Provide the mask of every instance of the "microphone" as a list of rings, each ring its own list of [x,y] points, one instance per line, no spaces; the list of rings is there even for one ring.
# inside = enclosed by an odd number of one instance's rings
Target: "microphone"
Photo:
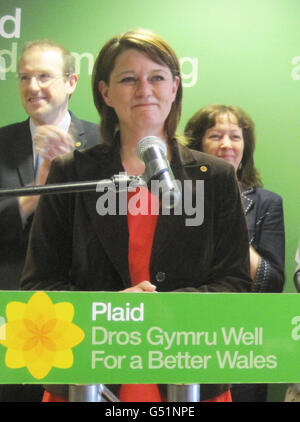
[[[150,191],[153,186],[151,182],[154,181],[158,181],[159,195],[163,208],[174,208],[180,199],[181,197],[181,192],[178,187],[166,156],[167,152],[167,147],[164,141],[155,136],[148,136],[143,138],[138,142],[137,149],[137,154],[140,160],[142,160],[145,164],[145,171],[142,177],[146,182]]]

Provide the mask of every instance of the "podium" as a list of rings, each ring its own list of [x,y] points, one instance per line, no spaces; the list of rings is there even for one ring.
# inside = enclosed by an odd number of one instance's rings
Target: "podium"
[[[167,397],[168,402],[194,402],[206,400],[209,384],[268,383],[300,383],[299,355],[300,349],[300,294],[202,293],[162,293],[152,294],[142,293],[55,291],[48,292],[20,291],[0,291],[0,384],[48,384],[69,386],[69,401],[87,402],[118,401],[118,399],[106,386],[116,384],[164,384],[168,386]],[[277,311],[284,308],[284,313]]]

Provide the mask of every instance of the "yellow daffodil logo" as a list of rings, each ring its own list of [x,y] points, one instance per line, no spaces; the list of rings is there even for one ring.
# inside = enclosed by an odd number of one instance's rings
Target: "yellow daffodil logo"
[[[5,363],[7,367],[14,369],[26,367],[32,376],[37,379],[41,379],[47,376],[47,375],[53,367],[64,369],[69,368],[73,365],[73,355],[72,348],[80,343],[84,337],[84,333],[82,329],[72,323],[74,312],[74,308],[71,303],[65,302],[54,304],[46,293],[42,292],[36,292],[30,299],[27,304],[20,302],[11,302],[7,304],[6,311],[7,322],[5,326],[5,339],[0,340],[0,344],[7,347],[5,358]]]

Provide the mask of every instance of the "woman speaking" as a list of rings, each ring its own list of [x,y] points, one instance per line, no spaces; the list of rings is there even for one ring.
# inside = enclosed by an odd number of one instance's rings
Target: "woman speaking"
[[[145,173],[145,163],[137,156],[137,145],[140,140],[149,136],[158,137],[165,147],[165,154],[178,185],[185,187],[184,181],[191,181],[193,196],[198,192],[194,188],[198,180],[204,180],[203,211],[203,221],[197,225],[188,225],[184,206],[181,213],[171,211],[165,214],[159,202],[159,197],[145,187],[141,187],[139,194],[140,202],[147,196],[148,210],[138,213],[128,207],[128,212],[121,215],[113,213],[102,214],[96,205],[101,193],[92,192],[46,195],[41,198],[35,217],[22,283],[22,289],[50,290],[157,292],[179,291],[184,292],[246,292],[250,290],[248,235],[238,187],[232,166],[215,158],[182,146],[177,140],[176,129],[181,115],[182,89],[179,62],[175,54],[168,44],[158,36],[146,30],[135,30],[117,36],[108,41],[101,50],[95,63],[93,78],[93,89],[94,101],[101,118],[101,132],[104,143],[93,148],[63,156],[53,161],[47,183],[53,183],[108,179],[120,173],[136,177]],[[158,401],[164,399],[164,387],[155,385],[135,386],[130,385],[120,388],[119,396],[122,401]],[[228,384],[201,386],[201,399],[213,401],[231,401]],[[128,192],[128,204],[136,192]],[[51,389],[53,393],[61,395],[61,391]],[[183,188],[182,202],[186,196]],[[116,202],[120,199],[116,193]]]

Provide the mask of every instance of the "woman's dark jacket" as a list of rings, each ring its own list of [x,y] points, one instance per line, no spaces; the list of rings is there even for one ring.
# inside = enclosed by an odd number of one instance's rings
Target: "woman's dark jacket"
[[[232,166],[209,155],[188,149],[174,142],[172,149],[172,157],[171,166],[175,177],[183,186],[185,181],[191,181],[195,200],[196,181],[204,180],[204,195],[200,202],[203,206],[204,215],[201,224],[196,226],[186,225],[190,215],[159,215],[150,260],[150,281],[157,286],[157,291],[210,292],[249,292],[251,287],[249,272],[249,238],[238,186]],[[128,265],[128,228],[126,215],[99,215],[96,206],[101,192],[87,192],[59,195],[46,195],[41,198],[34,219],[25,267],[22,279],[22,290],[46,290],[119,291],[131,286]],[[99,145],[90,149],[55,159],[49,174],[48,183],[54,183],[89,180],[103,180],[124,171],[122,166],[118,147],[110,148],[104,145]],[[213,397],[229,388],[225,384],[201,386],[201,400]],[[54,389],[57,394],[63,390]]]
[[[282,198],[277,194],[264,189],[251,187],[242,189],[242,199],[246,216],[250,239],[250,243],[262,258],[252,287],[252,292],[269,292],[278,293],[282,292],[284,284],[285,244],[284,219],[283,213]]]

